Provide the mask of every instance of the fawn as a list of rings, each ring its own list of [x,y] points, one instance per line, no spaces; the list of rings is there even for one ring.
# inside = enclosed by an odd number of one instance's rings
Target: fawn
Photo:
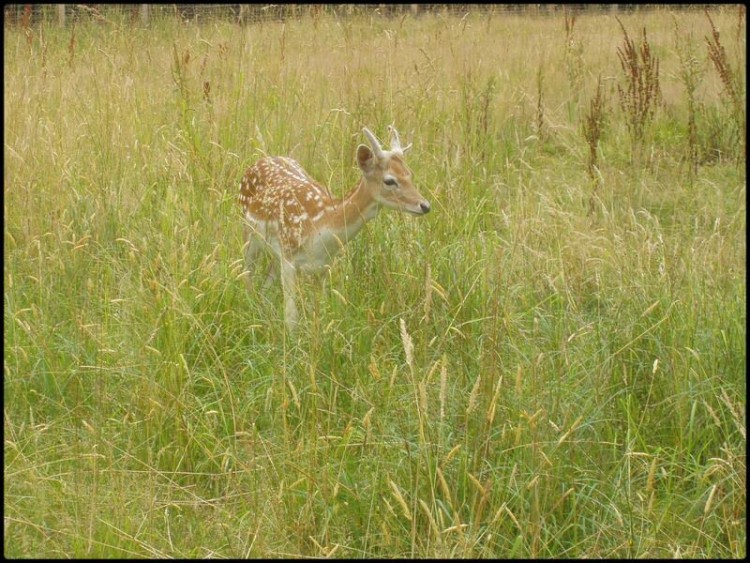
[[[295,297],[297,272],[319,271],[329,265],[335,256],[345,244],[354,238],[366,223],[376,217],[382,206],[420,216],[430,212],[431,205],[412,184],[411,172],[404,162],[404,155],[412,145],[401,148],[398,132],[389,126],[391,149],[385,151],[368,128],[362,130],[370,146],[360,144],[357,149],[356,159],[363,176],[356,186],[341,200],[334,199],[329,189],[312,179],[296,160],[286,157],[263,157],[245,172],[240,185],[239,201],[244,215],[245,261],[244,277],[249,289],[254,260],[259,252],[269,249],[278,259],[285,305],[284,316],[287,327],[291,330],[296,326],[298,319]],[[275,277],[272,271],[266,283]]]

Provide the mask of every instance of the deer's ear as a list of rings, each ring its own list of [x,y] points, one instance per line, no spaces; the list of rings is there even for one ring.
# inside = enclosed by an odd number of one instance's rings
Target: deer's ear
[[[372,171],[376,165],[375,155],[371,149],[365,145],[360,144],[357,149],[357,162],[360,168],[363,172],[368,173]]]

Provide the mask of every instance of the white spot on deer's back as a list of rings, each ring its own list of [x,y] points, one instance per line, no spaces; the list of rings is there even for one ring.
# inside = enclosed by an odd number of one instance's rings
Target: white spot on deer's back
[[[305,212],[302,213],[294,216],[291,219],[294,224],[299,224],[304,221],[308,219],[308,214]]]

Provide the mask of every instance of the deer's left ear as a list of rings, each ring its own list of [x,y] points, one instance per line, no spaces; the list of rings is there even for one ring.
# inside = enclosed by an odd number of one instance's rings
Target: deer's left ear
[[[366,145],[360,144],[357,149],[357,162],[361,170],[366,173],[370,173],[374,169],[376,165],[376,161],[375,156],[372,150],[368,147]]]

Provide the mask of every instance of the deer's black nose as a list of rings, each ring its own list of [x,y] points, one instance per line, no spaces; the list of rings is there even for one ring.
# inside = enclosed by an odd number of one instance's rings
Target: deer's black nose
[[[426,201],[424,201],[420,203],[420,207],[423,213],[424,214],[428,213],[431,209],[430,203]]]

